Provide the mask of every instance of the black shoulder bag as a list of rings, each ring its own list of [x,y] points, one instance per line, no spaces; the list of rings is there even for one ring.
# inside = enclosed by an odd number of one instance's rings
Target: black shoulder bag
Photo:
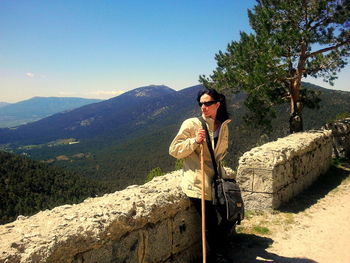
[[[200,122],[201,121],[203,129],[206,131],[206,139],[208,148],[210,153],[213,166],[215,174],[213,178],[212,185],[212,194],[213,204],[216,208],[221,217],[232,223],[239,224],[244,218],[244,205],[240,189],[238,185],[234,179],[229,179],[223,178],[218,172],[217,165],[214,154],[208,130],[205,121],[203,117],[199,117]]]

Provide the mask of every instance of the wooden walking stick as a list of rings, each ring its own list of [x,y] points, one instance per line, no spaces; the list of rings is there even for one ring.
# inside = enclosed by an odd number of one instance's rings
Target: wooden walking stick
[[[201,201],[201,205],[202,223],[202,247],[203,263],[206,263],[206,237],[205,228],[206,230],[205,223],[205,183],[204,164],[204,157],[203,144],[201,144],[200,147],[201,155],[200,153],[201,159],[201,166],[202,184]]]

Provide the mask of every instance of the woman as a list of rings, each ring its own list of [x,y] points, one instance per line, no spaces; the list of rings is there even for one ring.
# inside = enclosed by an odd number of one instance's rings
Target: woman
[[[199,118],[190,118],[183,122],[178,133],[172,142],[169,148],[169,154],[178,159],[183,159],[183,174],[181,182],[181,187],[183,191],[189,198],[201,215],[201,189],[202,181],[200,157],[200,149],[199,145],[203,143],[204,159],[205,191],[206,209],[206,219],[207,239],[211,255],[219,262],[219,257],[223,259],[222,253],[227,244],[226,239],[228,234],[233,225],[224,219],[218,217],[215,208],[212,204],[212,198],[211,185],[214,174],[215,174],[209,150],[205,140],[206,136],[206,131],[202,128],[202,124]],[[197,100],[201,110],[202,116],[206,123],[219,172],[225,178],[225,172],[221,164],[221,162],[227,152],[228,144],[228,123],[230,122],[226,106],[225,96],[212,89],[207,89],[199,92],[197,96]],[[221,262],[226,262],[222,259]]]

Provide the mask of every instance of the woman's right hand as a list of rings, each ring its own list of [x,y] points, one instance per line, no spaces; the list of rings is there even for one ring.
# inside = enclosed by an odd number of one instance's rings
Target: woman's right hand
[[[201,129],[198,130],[197,134],[195,139],[196,143],[201,144],[204,140],[206,136],[206,132],[205,130],[201,128]]]

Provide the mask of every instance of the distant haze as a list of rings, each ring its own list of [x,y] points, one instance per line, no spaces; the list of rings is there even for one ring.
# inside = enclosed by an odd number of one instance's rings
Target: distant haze
[[[6,106],[10,104],[6,102],[0,102],[0,108]]]
[[[35,97],[30,99],[11,104],[3,103],[3,107],[0,107],[0,128],[8,127],[12,127],[32,122],[57,113],[70,110],[89,104],[99,102],[100,100],[93,99],[73,98],[47,97]]]

